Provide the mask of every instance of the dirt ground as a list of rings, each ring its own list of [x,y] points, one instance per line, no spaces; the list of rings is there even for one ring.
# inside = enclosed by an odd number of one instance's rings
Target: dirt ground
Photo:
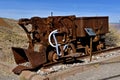
[[[92,69],[86,70],[87,71],[77,73],[66,78],[63,80],[120,80],[120,66],[119,68],[120,64],[120,56],[117,57],[113,59],[107,60],[109,61],[103,61],[105,62],[93,64],[94,67]]]
[[[12,64],[12,65],[4,62],[0,62],[0,80],[19,80],[19,77],[12,72],[12,69],[16,66]]]
[[[106,57],[101,57],[102,58],[97,60],[97,61],[92,60],[92,62],[84,63],[86,64],[82,63],[84,64],[80,63],[82,64],[79,63],[75,66],[73,68],[73,66],[63,70],[62,69],[56,72],[51,73],[46,75],[42,75],[38,73],[27,71],[23,71],[20,76],[21,78],[20,80],[24,79],[27,80],[49,80],[47,79],[52,80],[120,80],[120,66],[119,68],[120,62],[120,50],[118,53],[118,50],[116,54],[115,52],[116,55],[110,57],[110,55],[108,58],[108,54]],[[61,66],[63,65],[58,65],[60,66],[56,67],[56,69]],[[102,55],[98,55],[97,57],[100,56]],[[114,53],[113,51],[112,53]],[[105,55],[101,54],[103,55],[103,56]]]

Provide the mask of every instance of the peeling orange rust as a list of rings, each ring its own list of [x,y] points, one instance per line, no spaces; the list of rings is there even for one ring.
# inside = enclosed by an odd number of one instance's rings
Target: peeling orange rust
[[[83,49],[84,53],[89,55],[91,51],[94,51],[98,49],[100,50],[103,48],[105,48],[105,38],[101,38],[107,33],[108,33],[108,16],[104,16],[88,17],[76,17],[75,15],[71,15],[69,16],[49,16],[45,18],[38,17],[34,17],[30,18],[31,19],[25,18],[19,19],[19,21],[18,23],[20,26],[25,32],[26,33],[29,40],[29,45],[28,49],[25,49],[16,47],[12,47],[12,49],[15,61],[18,65],[18,66],[13,69],[13,71],[15,74],[19,74],[24,70],[35,70],[41,67],[45,64],[51,62],[53,62],[60,59],[57,59],[65,56],[73,54],[71,53],[76,53],[76,51]],[[57,40],[57,43],[61,45],[58,46],[58,49],[61,54],[59,57],[56,53],[56,49],[50,45],[50,43],[48,40],[48,38],[51,32],[55,30],[59,31],[58,32],[55,36]],[[89,28],[97,35],[93,36],[92,37],[92,46],[90,49],[90,37],[85,30],[85,28]],[[31,66],[22,65],[23,63],[27,63],[25,62],[29,62]],[[51,43],[55,44],[55,43],[54,39],[51,39]],[[31,27],[31,30],[27,29],[30,27]],[[50,79],[46,79],[44,80],[48,80]],[[28,26],[29,25],[30,25],[32,26]]]

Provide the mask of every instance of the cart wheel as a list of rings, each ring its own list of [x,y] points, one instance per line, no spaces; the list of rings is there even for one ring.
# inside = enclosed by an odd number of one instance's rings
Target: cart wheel
[[[48,55],[48,60],[51,62],[57,62],[58,57],[56,53],[54,51],[50,51]]]
[[[72,43],[70,44],[69,45],[67,49],[68,55],[71,54],[72,54],[76,53],[76,49],[74,45]]]
[[[100,51],[104,48],[104,45],[100,40],[99,43],[97,46],[97,50]]]
[[[90,55],[91,50],[88,45],[86,45],[85,50],[85,54]]]

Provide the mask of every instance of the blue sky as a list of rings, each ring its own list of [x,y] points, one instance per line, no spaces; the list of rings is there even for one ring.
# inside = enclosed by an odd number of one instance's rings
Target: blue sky
[[[109,22],[120,22],[120,0],[0,0],[0,17],[12,18],[14,19],[25,18],[29,18],[35,16],[45,17],[50,16],[50,13],[53,12],[53,15],[57,16],[58,15],[68,15],[85,16],[109,16]]]

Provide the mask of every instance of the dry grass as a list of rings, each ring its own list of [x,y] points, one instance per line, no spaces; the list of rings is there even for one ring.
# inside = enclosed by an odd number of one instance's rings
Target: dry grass
[[[109,33],[106,34],[106,45],[112,46],[116,46],[114,47],[119,46],[120,46],[120,35],[119,37],[120,33],[120,32],[118,28],[115,27],[117,26],[113,24],[111,25],[110,23],[109,29]]]
[[[27,47],[27,41],[28,41],[25,33],[24,32],[17,23],[17,21],[9,19],[2,19],[5,21],[4,24],[3,23],[1,27],[0,25],[0,61],[6,62],[9,63],[14,63],[14,60],[13,55],[11,49],[11,47],[14,47],[12,46],[17,47]],[[4,25],[6,21],[7,25],[8,26]],[[8,24],[11,26],[10,28],[8,25]],[[3,22],[2,20],[1,22]]]

